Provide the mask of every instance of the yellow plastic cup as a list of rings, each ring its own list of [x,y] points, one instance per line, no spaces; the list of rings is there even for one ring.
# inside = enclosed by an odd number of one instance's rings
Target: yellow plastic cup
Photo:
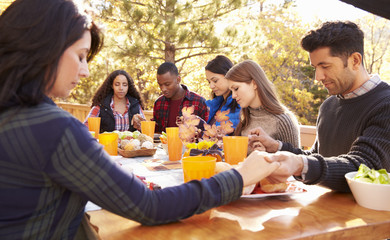
[[[155,126],[155,121],[141,121],[141,132],[146,135],[151,137],[152,139],[154,138]]]
[[[179,128],[177,127],[167,127],[166,129],[168,144],[168,150],[169,160],[172,161],[177,161],[181,160],[182,156],[182,153],[183,145],[180,138],[179,137]]]
[[[241,162],[247,157],[248,141],[248,137],[246,136],[226,136],[224,137],[223,138],[223,145],[225,161],[226,162],[232,165],[236,165],[240,162]]]
[[[99,139],[99,143],[103,145],[104,146],[104,150],[110,155],[114,156],[118,155],[118,134],[116,133],[100,133],[98,139]]]
[[[215,173],[216,162],[216,158],[211,156],[191,156],[187,157],[182,158],[182,166],[183,170],[184,182],[187,182],[193,180],[200,180],[203,178],[208,178],[212,177]]]
[[[88,120],[88,125],[89,131],[91,131],[95,132],[95,137],[97,140],[99,135],[100,129],[101,118],[99,117],[89,117]]]

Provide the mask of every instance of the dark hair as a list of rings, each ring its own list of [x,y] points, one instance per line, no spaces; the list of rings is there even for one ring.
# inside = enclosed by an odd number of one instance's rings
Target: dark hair
[[[231,60],[225,56],[221,55],[217,55],[214,59],[210,60],[205,67],[205,70],[209,71],[216,74],[221,74],[225,76],[228,71],[233,67],[233,64]],[[237,109],[238,105],[235,99],[234,98],[229,106],[230,110],[230,112],[234,113]],[[214,98],[217,96],[213,93],[212,96]],[[230,90],[229,96],[232,94]]]
[[[230,69],[233,65],[232,61],[228,58],[227,57],[222,55],[218,55],[213,59],[208,62],[205,68],[204,69],[217,74],[221,74],[225,76],[226,74]]]
[[[86,30],[91,31],[91,48],[86,59],[89,61],[98,53],[102,46],[103,42],[103,37],[99,29],[84,13],[80,12],[74,3],[69,0],[30,0],[26,1],[22,0],[16,0],[4,11],[0,17],[0,62],[0,112],[4,111],[12,107],[23,107],[35,105],[42,101],[46,92],[50,90],[54,84],[58,66],[61,57],[65,50],[81,38]]]
[[[272,82],[268,80],[268,79],[260,65],[255,62],[251,60],[246,60],[232,67],[228,72],[225,77],[230,80],[236,82],[243,82],[248,84],[254,81],[257,86],[257,93],[260,99],[262,106],[267,112],[277,115],[285,113],[287,109],[282,105],[278,98],[276,91]],[[250,116],[248,108],[242,108],[241,111],[240,123],[237,126],[234,135],[240,135],[242,128],[244,128],[249,124],[249,120]]]
[[[347,59],[352,53],[356,52],[360,53],[363,59],[364,49],[364,34],[355,23],[348,21],[344,22],[339,21],[335,22],[326,22],[318,29],[308,32],[301,42],[302,48],[310,53],[317,49],[321,47],[330,47],[330,54],[335,57],[339,57],[343,59],[345,67],[347,63]]]
[[[118,75],[122,75],[126,77],[128,84],[128,91],[126,95],[137,99],[139,102],[142,108],[144,107],[139,93],[136,88],[133,80],[129,74],[126,71],[122,70],[115,70],[107,77],[103,83],[99,88],[93,98],[91,107],[96,106],[102,103],[103,100],[109,95],[113,95],[114,93],[112,86],[114,80]]]
[[[178,70],[174,63],[170,62],[165,62],[159,66],[157,71],[157,75],[162,75],[168,72],[174,75],[178,76]]]

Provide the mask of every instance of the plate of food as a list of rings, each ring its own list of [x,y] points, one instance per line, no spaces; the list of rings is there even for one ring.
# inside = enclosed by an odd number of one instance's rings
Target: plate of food
[[[281,196],[294,194],[299,193],[303,193],[307,191],[307,190],[297,185],[293,182],[289,181],[282,183],[273,184],[266,178],[256,184],[248,186],[243,189],[243,194],[240,198],[261,198],[275,196]],[[235,167],[225,162],[216,162],[215,174],[228,170]]]
[[[286,181],[288,182],[275,184],[270,183],[267,179],[264,179],[257,184],[256,184],[252,191],[251,190],[250,194],[244,194],[240,197],[243,198],[261,198],[275,196],[284,196],[293,194],[302,193],[306,192],[307,190],[298,186],[292,182]]]

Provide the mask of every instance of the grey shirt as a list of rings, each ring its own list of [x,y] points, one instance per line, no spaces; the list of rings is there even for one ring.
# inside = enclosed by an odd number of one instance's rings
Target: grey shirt
[[[270,113],[263,108],[262,107],[255,109],[248,107],[250,113],[249,122],[248,126],[241,131],[241,135],[245,136],[249,135],[250,131],[255,128],[260,127],[269,135],[274,139],[279,140],[283,142],[287,142],[291,144],[295,147],[300,147],[299,131],[299,127],[296,120],[289,113],[285,113],[277,115]]]

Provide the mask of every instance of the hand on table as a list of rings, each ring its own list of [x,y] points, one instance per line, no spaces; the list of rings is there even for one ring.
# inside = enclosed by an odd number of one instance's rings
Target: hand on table
[[[270,160],[266,161],[265,158],[268,154],[264,152],[254,151],[235,169],[242,175],[244,187],[250,185],[255,184],[264,178],[268,176],[277,169],[279,168],[280,164],[278,161],[274,161]]]
[[[276,183],[285,182],[289,177],[293,175],[296,176],[300,176],[303,168],[303,161],[301,156],[290,152],[281,151],[274,154],[269,154],[265,156],[266,161],[272,163],[276,162],[280,163],[280,167],[270,174],[267,178],[271,183]]]
[[[143,116],[139,114],[135,114],[132,119],[131,122],[131,123],[135,129],[139,130],[140,132],[141,130],[141,121],[145,121],[146,119],[142,117]]]
[[[257,128],[251,130],[248,137],[249,137],[249,148],[251,149],[269,152],[270,153],[274,153],[278,151],[279,146],[279,142],[268,135],[261,127],[257,127]]]

